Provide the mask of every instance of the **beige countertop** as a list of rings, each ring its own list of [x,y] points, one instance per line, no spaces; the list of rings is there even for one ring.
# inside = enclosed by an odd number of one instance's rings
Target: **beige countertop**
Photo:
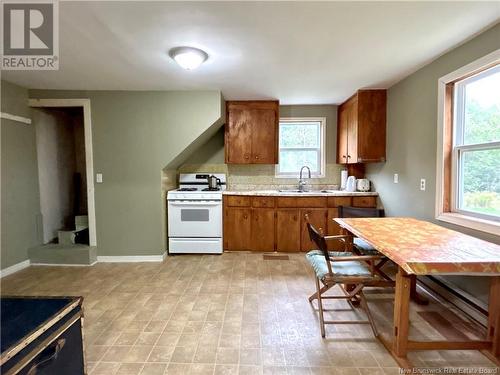
[[[292,196],[292,197],[311,196],[378,196],[378,192],[351,192],[336,190],[329,190],[321,191],[323,190],[304,192],[289,191],[271,190],[227,190],[223,191],[223,195],[234,195],[257,196],[283,196],[287,197]]]

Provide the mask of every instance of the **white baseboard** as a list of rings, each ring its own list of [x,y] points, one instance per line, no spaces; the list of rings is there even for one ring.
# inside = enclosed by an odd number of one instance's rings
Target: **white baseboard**
[[[137,256],[97,256],[97,263],[118,263],[141,262],[162,262],[165,258],[166,252],[161,255]]]
[[[92,262],[94,263],[88,264],[64,264],[46,263],[31,263],[31,266],[52,266],[71,267],[89,267],[94,265],[98,263],[97,261]]]
[[[0,278],[7,276],[26,268],[30,266],[30,260],[26,260],[19,263],[13,265],[4,269],[0,270]]]
[[[2,278],[12,274],[28,267],[31,265],[34,266],[46,266],[75,267],[86,267],[93,266],[98,263],[119,263],[142,262],[163,262],[167,255],[166,251],[161,255],[139,256],[98,256],[96,261],[91,264],[87,265],[83,264],[63,264],[41,263],[31,263],[29,259],[1,270],[0,271],[0,278]]]

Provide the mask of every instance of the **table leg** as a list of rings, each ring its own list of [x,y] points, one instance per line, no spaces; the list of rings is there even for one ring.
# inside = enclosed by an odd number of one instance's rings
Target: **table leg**
[[[488,340],[491,340],[492,343],[491,354],[498,359],[500,359],[500,276],[496,276],[491,278],[490,290],[489,305],[488,332]]]
[[[417,291],[417,279],[416,275],[410,275],[411,281],[410,298],[416,303],[420,305],[427,305],[429,304],[429,300],[427,298]]]
[[[395,296],[394,315],[394,329],[393,333],[394,337],[393,344],[393,350],[396,355],[400,357],[406,357],[407,352],[409,328],[409,309],[411,286],[411,277],[401,268],[399,268],[396,278]]]

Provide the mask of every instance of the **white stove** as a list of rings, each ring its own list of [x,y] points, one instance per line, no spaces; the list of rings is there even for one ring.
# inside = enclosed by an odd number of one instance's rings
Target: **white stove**
[[[222,253],[222,191],[226,189],[226,174],[196,173],[198,174],[181,174],[178,189],[167,192],[168,210],[168,221],[169,253]],[[208,176],[214,176],[220,180],[217,189],[208,189]]]

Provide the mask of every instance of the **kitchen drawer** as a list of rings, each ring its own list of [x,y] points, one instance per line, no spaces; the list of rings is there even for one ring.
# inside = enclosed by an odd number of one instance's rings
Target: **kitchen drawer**
[[[277,197],[277,206],[280,208],[296,208],[297,206],[297,198],[295,197]]]
[[[376,199],[378,199],[374,196],[362,196],[360,197],[353,197],[353,204],[351,204],[355,207],[371,207],[375,208],[377,204]]]
[[[297,199],[297,207],[302,208],[318,208],[327,207],[327,197],[300,197],[298,198]]]
[[[352,197],[348,196],[346,197],[328,197],[328,207],[348,206],[351,206],[352,202]]]
[[[250,197],[248,196],[244,196],[237,195],[233,196],[227,196],[226,199],[227,206],[232,207],[249,207],[250,205]]]
[[[256,196],[258,197],[251,197],[252,207],[262,208],[274,208],[275,202],[274,197],[270,197]]]

